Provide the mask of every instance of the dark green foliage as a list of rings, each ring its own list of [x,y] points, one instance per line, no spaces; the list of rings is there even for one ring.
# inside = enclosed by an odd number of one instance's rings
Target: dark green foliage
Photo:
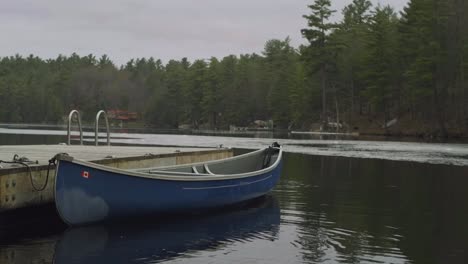
[[[148,124],[162,128],[176,128],[184,124],[197,128],[228,129],[230,125],[239,126],[250,126],[257,119],[266,120],[275,119],[279,127],[287,127],[289,123],[289,108],[290,98],[301,99],[298,94],[302,83],[295,79],[300,68],[299,56],[287,41],[274,40],[270,41],[264,56],[253,55],[228,56],[220,60],[213,58],[208,61],[198,60],[191,63],[185,58],[180,61],[171,60],[164,66],[160,60],[142,58],[131,60],[119,69],[115,65],[106,55],[97,60],[93,55],[81,57],[76,54],[67,57],[62,55],[54,59],[44,60],[32,56],[25,58],[20,56],[0,58],[0,122],[11,122],[58,123],[72,109],[80,109],[85,120],[92,121],[94,114],[101,109],[118,109],[138,112]],[[289,90],[294,88],[297,92],[295,96],[289,96]]]
[[[25,57],[17,56],[0,58],[0,122],[36,122],[57,123],[72,109],[78,108],[90,122],[99,109],[119,109],[139,112],[147,124],[162,128],[177,128],[184,124],[196,128],[227,129],[231,126],[251,126],[256,120],[273,121],[276,128],[307,129],[313,124],[329,121],[346,123],[348,128],[359,126],[362,120],[368,120],[372,126],[382,129],[389,120],[396,118],[423,125],[426,134],[445,136],[448,130],[465,134],[468,129],[468,0],[411,0],[399,16],[391,7],[372,7],[370,0],[354,0],[342,10],[343,19],[337,23],[329,22],[333,12],[330,0],[316,0],[304,10],[307,27],[300,32],[309,43],[297,49],[291,46],[289,39],[266,41],[263,53],[190,61],[185,58],[179,61],[171,60],[165,65],[159,60],[140,58],[131,60],[119,68],[105,55],[99,58],[90,55],[82,57],[75,54],[44,60],[34,56]]]
[[[336,26],[324,22],[330,13],[328,1],[316,0],[309,8],[313,10],[311,15],[304,16],[307,20],[309,28],[301,32],[311,45],[302,49],[302,56],[308,71],[306,77],[313,81],[306,84],[310,87],[321,87],[323,98],[312,98],[312,105],[329,106],[322,109],[327,119],[343,121],[351,125],[358,120],[367,119],[374,123],[373,127],[381,127],[393,118],[408,118],[425,127],[424,133],[441,136],[446,136],[448,128],[459,133],[468,131],[468,108],[466,74],[466,48],[468,37],[467,2],[460,0],[410,0],[399,17],[390,6],[384,7],[379,6],[371,11],[371,2],[364,0],[355,0],[343,10],[343,21]],[[332,110],[332,104],[336,109]]]
[[[388,6],[386,7],[377,7],[370,21],[369,28],[369,36],[367,46],[367,56],[365,62],[365,69],[364,73],[366,82],[366,88],[363,92],[368,100],[373,110],[383,113],[385,124],[390,116],[392,108],[392,103],[396,101],[394,97],[397,93],[395,92],[398,85],[399,74],[398,63],[398,39],[395,38],[398,25],[398,20],[392,8]]]
[[[322,120],[324,121],[328,118],[327,107],[327,94],[329,89],[332,69],[334,66],[333,47],[330,43],[330,33],[336,26],[336,25],[328,21],[330,17],[335,11],[330,9],[331,4],[331,0],[315,0],[314,3],[309,6],[311,14],[302,16],[307,20],[308,28],[301,30],[302,35],[308,40],[310,44],[307,48],[303,49],[302,55],[306,63],[306,67],[309,75],[313,75],[318,74],[320,81],[320,86],[322,97]]]

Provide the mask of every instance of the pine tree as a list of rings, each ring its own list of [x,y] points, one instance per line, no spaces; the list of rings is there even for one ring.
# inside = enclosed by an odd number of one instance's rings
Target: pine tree
[[[305,58],[311,74],[319,73],[320,79],[320,85],[322,97],[322,121],[327,120],[327,100],[328,72],[331,63],[332,63],[331,52],[328,45],[329,39],[329,33],[335,28],[334,24],[328,21],[330,17],[335,11],[330,9],[331,4],[331,0],[315,0],[314,3],[308,6],[311,11],[311,14],[302,16],[307,19],[308,24],[308,28],[301,30],[302,35],[308,40],[310,44],[303,55]]]
[[[196,60],[190,67],[188,73],[188,85],[185,90],[184,94],[188,103],[185,114],[190,121],[193,127],[197,129],[201,125],[203,111],[202,107],[203,91],[205,91],[208,84],[207,75],[207,63],[202,60]]]
[[[205,87],[204,87],[202,103],[202,108],[204,120],[208,121],[211,128],[217,128],[218,113],[220,109],[219,105],[220,101],[220,93],[219,70],[219,61],[213,57],[210,61],[208,68],[207,77],[207,83]]]
[[[333,41],[338,48],[336,60],[338,75],[336,78],[338,82],[337,86],[342,87],[340,92],[345,109],[348,108],[348,118],[350,118],[356,113],[361,113],[361,99],[360,94],[364,85],[363,75],[365,59],[368,52],[366,45],[369,34],[369,25],[371,16],[370,11],[372,4],[366,0],[355,0],[350,5],[346,6],[343,10],[344,19],[339,25],[338,29],[333,33],[331,37]]]
[[[367,69],[365,73],[367,86],[365,93],[370,102],[371,106],[378,112],[383,113],[384,123],[386,124],[392,109],[398,77],[398,54],[396,34],[397,33],[398,19],[393,9],[389,6],[381,8],[380,6],[375,9],[370,25],[370,35],[367,47],[369,52],[366,64]]]
[[[412,0],[404,11],[401,28],[403,53],[405,58],[405,79],[407,86],[407,92],[412,99],[413,105],[413,112],[417,111],[422,114],[422,118],[433,123],[433,132],[439,136],[445,137],[447,135],[446,126],[446,106],[448,95],[448,88],[452,85],[449,59],[447,41],[450,36],[446,33],[449,31],[448,22],[448,3],[444,0]]]
[[[285,128],[290,125],[290,111],[289,104],[291,100],[299,100],[297,88],[299,88],[295,82],[296,72],[295,64],[297,63],[297,53],[289,44],[290,40],[287,37],[284,41],[278,40],[270,40],[265,44],[265,48],[263,53],[265,57],[265,66],[268,73],[268,97],[269,108],[274,122],[278,127]],[[300,102],[293,101],[294,105]]]

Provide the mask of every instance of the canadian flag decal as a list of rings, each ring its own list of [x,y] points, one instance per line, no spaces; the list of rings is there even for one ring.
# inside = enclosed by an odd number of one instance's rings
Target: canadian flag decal
[[[83,171],[81,174],[82,177],[87,179],[91,176],[90,175],[88,171]]]

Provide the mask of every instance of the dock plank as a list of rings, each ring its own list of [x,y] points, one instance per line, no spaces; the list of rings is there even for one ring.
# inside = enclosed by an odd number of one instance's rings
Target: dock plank
[[[48,165],[48,160],[58,153],[66,153],[78,159],[90,161],[99,160],[109,158],[124,158],[173,153],[195,152],[202,151],[214,150],[214,148],[186,148],[164,147],[144,147],[122,146],[104,146],[60,145],[11,145],[6,146],[0,146],[0,160],[7,161],[11,161],[15,154],[21,157],[25,157],[32,161],[38,161],[39,165]],[[7,164],[0,164],[5,168],[12,166]]]

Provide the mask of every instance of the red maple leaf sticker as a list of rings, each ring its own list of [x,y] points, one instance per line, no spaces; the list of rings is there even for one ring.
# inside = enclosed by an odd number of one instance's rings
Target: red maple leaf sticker
[[[90,175],[88,171],[83,171],[81,174],[82,177],[87,179],[91,176]]]

